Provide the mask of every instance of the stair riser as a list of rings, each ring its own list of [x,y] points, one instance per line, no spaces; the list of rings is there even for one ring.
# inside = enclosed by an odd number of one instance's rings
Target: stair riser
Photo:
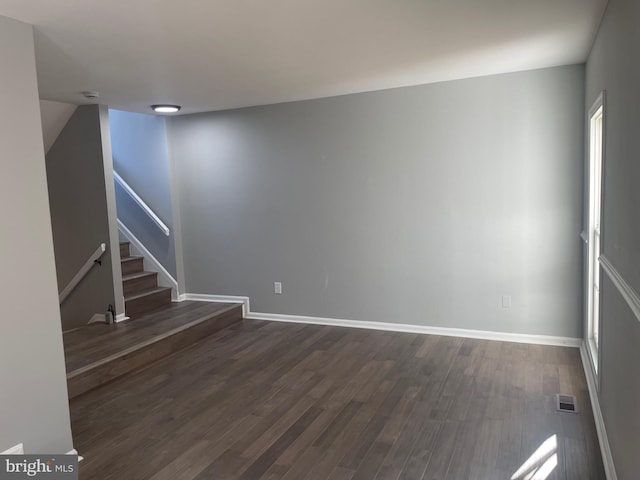
[[[133,294],[147,290],[153,289],[157,287],[157,274],[153,275],[150,275],[139,278],[127,280],[123,280],[123,292],[125,297]]]
[[[122,269],[122,274],[124,275],[141,272],[143,271],[143,259],[139,258],[121,263]]]
[[[120,246],[120,254],[121,258],[124,258],[130,256],[130,244],[128,243],[121,243]]]
[[[131,317],[150,311],[171,303],[171,290],[164,290],[162,291],[153,293],[142,297],[129,300],[125,300],[125,311],[128,316]]]

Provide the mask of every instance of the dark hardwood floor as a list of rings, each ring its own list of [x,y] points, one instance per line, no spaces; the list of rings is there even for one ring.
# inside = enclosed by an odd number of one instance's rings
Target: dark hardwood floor
[[[136,373],[129,374],[70,401],[75,447],[85,458],[80,467],[80,480],[98,479],[151,480],[295,479],[368,480],[412,479],[421,480],[518,480],[527,478],[601,480],[605,478],[578,349],[421,335],[244,320]],[[555,393],[576,394],[579,414],[555,412]],[[546,477],[542,475],[556,463]]]

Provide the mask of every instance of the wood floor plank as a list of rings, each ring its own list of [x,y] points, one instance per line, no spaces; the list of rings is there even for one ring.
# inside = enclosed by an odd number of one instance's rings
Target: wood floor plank
[[[432,456],[430,459],[429,467],[422,476],[422,480],[443,480],[447,479],[447,474],[456,445],[458,438],[458,434],[460,427],[460,422],[456,421],[446,421],[438,431],[437,436],[438,447],[433,449]],[[437,426],[435,425],[430,429],[435,430]]]
[[[203,471],[210,463],[208,455],[212,448],[212,442],[204,440],[196,443],[185,452],[155,474],[149,480],[173,480],[176,478],[182,478],[185,480],[191,480]]]
[[[355,480],[371,480],[376,476],[385,458],[393,446],[393,442],[390,441],[381,434],[376,440],[365,455],[358,468],[355,472],[352,478]]]
[[[321,448],[330,446],[335,440],[344,427],[362,407],[362,403],[352,400],[343,407],[328,426],[316,440],[313,445]]]
[[[353,478],[354,472],[351,470],[340,467],[336,467],[327,479],[328,480],[350,480]]]
[[[336,412],[332,411],[323,410],[302,434],[298,437],[297,441],[290,445],[279,457],[274,465],[284,469],[283,476],[293,464],[302,454],[306,450],[311,447],[312,444],[330,423],[335,417]]]
[[[399,477],[399,480],[407,480],[422,479],[428,467],[432,454],[430,451],[421,449],[415,449],[409,456]]]
[[[239,478],[242,480],[252,480],[260,478],[286,449],[292,443],[301,435],[304,431],[321,413],[320,409],[313,407],[310,408],[273,443],[257,458]]]
[[[427,418],[431,407],[425,402],[416,402],[415,406],[408,416],[390,450],[384,459],[375,477],[376,480],[389,480],[396,479],[400,473],[422,428],[424,418]]]

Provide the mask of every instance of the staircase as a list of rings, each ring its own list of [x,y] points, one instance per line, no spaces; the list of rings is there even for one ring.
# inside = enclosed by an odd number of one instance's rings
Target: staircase
[[[132,256],[129,242],[122,242],[120,248],[126,314],[131,318],[115,324],[96,323],[64,332],[63,336],[69,398],[71,399],[109,383],[113,379],[132,373],[178,351],[186,349],[203,339],[217,334],[224,337],[226,328],[242,328],[243,307],[239,304],[190,301],[171,302],[171,288],[157,286],[157,273],[143,270],[143,257]],[[113,392],[116,396],[124,392]]]
[[[130,256],[130,242],[120,242],[120,249],[121,262],[123,285],[123,292],[125,299],[125,311],[127,315],[132,318],[167,306],[171,304],[171,288],[158,286],[157,279],[157,272],[152,272],[144,271],[143,257]]]

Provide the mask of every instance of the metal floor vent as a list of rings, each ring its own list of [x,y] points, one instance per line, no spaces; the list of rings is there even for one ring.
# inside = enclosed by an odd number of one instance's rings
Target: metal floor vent
[[[576,397],[572,395],[567,395],[557,394],[557,410],[561,412],[568,412],[575,413],[577,412],[576,403]]]

